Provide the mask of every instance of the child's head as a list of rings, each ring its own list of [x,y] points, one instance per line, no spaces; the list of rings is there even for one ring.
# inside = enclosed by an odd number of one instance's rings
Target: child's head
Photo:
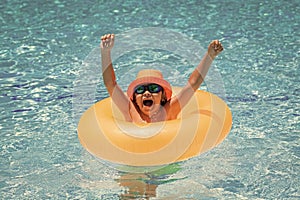
[[[169,101],[172,95],[172,89],[170,85],[167,81],[163,79],[163,76],[161,72],[157,70],[148,69],[146,70],[142,70],[138,73],[136,78],[129,86],[127,92],[128,97],[136,104],[143,113],[148,114],[152,110],[156,110],[155,108],[159,106],[163,105],[168,101]]]

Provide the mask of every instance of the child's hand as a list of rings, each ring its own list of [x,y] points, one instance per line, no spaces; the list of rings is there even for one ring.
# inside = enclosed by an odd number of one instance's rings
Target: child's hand
[[[213,59],[222,51],[223,51],[223,47],[221,43],[217,40],[215,40],[211,42],[208,48],[208,52],[209,56]]]
[[[105,34],[107,35],[103,35],[101,38],[101,42],[100,46],[102,50],[111,50],[113,48],[114,44],[114,34]]]

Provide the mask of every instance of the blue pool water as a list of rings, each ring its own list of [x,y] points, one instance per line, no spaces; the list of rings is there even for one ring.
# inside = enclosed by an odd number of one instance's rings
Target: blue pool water
[[[1,43],[0,58],[0,86],[1,119],[0,124],[0,195],[1,199],[124,199],[128,198],[173,199],[300,199],[300,146],[299,142],[300,88],[299,51],[300,43],[300,4],[299,0],[281,1],[241,1],[237,0],[183,1],[118,1],[118,2],[66,0],[44,1],[33,0],[29,1],[3,0],[0,6]],[[84,110],[93,103],[107,96],[96,60],[90,60],[99,44],[99,36],[108,33],[115,33],[117,38],[124,38],[127,32],[131,37],[127,40],[134,44],[133,30],[144,30],[150,27],[155,27],[162,31],[171,30],[182,35],[185,40],[197,41],[205,49],[212,39],[220,39],[225,49],[223,53],[216,59],[206,82],[202,87],[221,96],[228,103],[233,115],[233,126],[230,134],[223,143],[216,148],[198,157],[149,173],[130,173],[120,172],[106,163],[99,161],[84,150],[78,140],[76,131],[78,119]],[[190,57],[177,54],[167,49],[152,49],[148,48],[131,51],[123,45],[122,50],[115,63],[118,80],[124,89],[131,79],[129,71],[133,68],[161,65],[172,85],[182,85],[195,65],[190,60],[196,55],[175,36],[173,49],[184,47]],[[221,82],[215,87],[216,75]],[[78,103],[79,96],[83,99],[82,104]],[[85,66],[86,61],[91,68]]]

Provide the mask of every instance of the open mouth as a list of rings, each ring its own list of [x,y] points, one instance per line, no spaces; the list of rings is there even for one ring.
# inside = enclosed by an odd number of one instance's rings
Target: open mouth
[[[146,106],[151,107],[153,105],[153,101],[151,100],[143,100],[143,105]]]

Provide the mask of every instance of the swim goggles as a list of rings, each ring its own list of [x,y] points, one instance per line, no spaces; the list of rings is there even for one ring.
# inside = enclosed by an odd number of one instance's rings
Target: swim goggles
[[[134,91],[135,91],[136,94],[143,94],[145,91],[149,91],[151,93],[160,93],[158,92],[162,91],[162,87],[160,85],[156,84],[150,84],[146,85],[140,85],[136,87]]]

